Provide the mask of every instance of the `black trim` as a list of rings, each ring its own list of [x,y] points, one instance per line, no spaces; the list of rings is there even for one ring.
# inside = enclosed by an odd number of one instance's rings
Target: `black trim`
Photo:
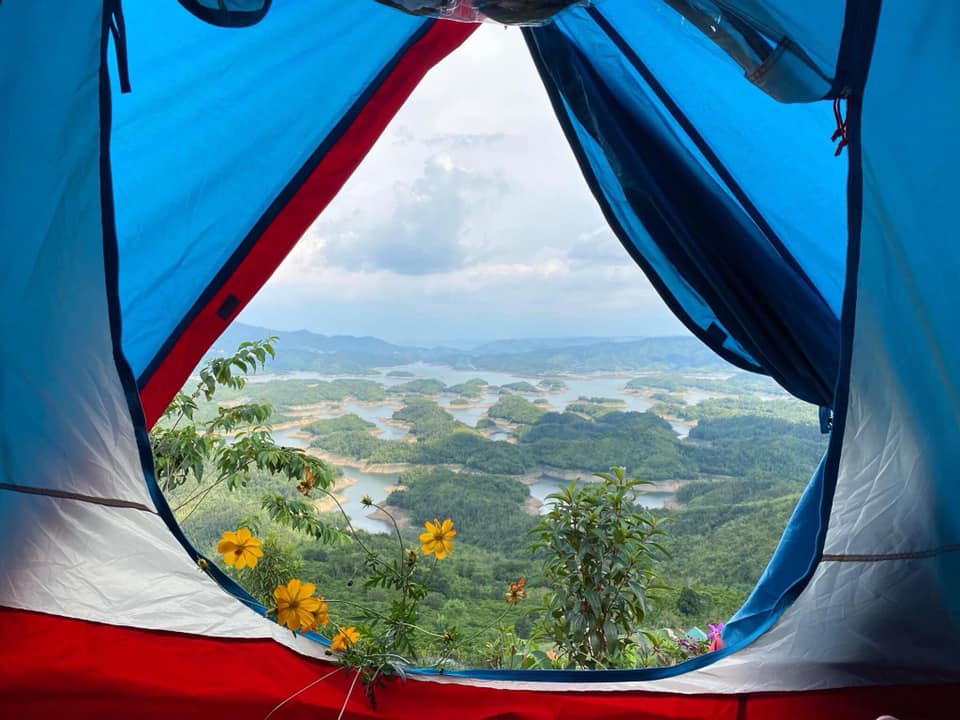
[[[73,500],[111,507],[134,509],[151,513],[158,514],[155,510],[141,503],[113,498],[105,498],[68,491],[49,488],[40,488],[11,483],[0,482],[0,490],[6,490],[21,493]]]
[[[239,306],[240,302],[236,295],[230,293],[223,301],[217,311],[217,315],[225,322],[229,322]]]
[[[198,18],[210,24],[226,28],[240,28],[253,26],[261,21],[266,15],[270,8],[272,0],[265,0],[261,9],[254,11],[230,10],[226,8],[223,0],[218,3],[221,7],[216,9],[203,5],[197,0],[177,0],[185,9]]]
[[[862,133],[862,101],[870,65],[881,9],[881,0],[848,0],[841,47],[845,48],[848,67],[846,77],[850,82],[848,94],[848,157],[849,167],[847,187],[848,222],[848,237],[845,284],[841,318],[841,343],[840,362],[835,392],[834,413],[831,433],[824,465],[823,494],[821,498],[821,523],[816,552],[807,574],[786,594],[787,604],[792,603],[808,584],[820,562],[825,558],[823,552],[838,478],[840,461],[843,448],[849,402],[850,383],[857,302],[863,206]]]
[[[156,481],[152,451],[138,388],[132,370],[123,353],[122,346],[122,315],[119,297],[119,269],[110,150],[112,110],[109,68],[107,60],[112,17],[120,0],[104,0],[101,33],[101,62],[99,71],[100,121],[100,159],[101,215],[105,288],[109,317],[114,363],[123,388],[135,436],[144,479],[158,514],[187,553],[195,562],[203,557],[186,537],[176,521],[170,508]],[[213,563],[207,561],[207,572],[224,588],[250,607],[262,614],[266,611],[251,595]]]
[[[707,142],[646,65],[600,10],[595,6],[589,6],[586,11],[641,76],[674,119],[700,151],[710,165],[740,204],[753,222],[782,258],[810,288],[823,303],[828,305],[819,290],[784,244],[778,235]]]
[[[262,235],[323,159],[361,112],[371,97],[381,86],[408,50],[428,32],[435,21],[429,20],[415,31],[374,78],[346,113],[271,204],[210,282],[137,378],[138,386],[144,388],[181,336],[197,316],[230,278]]]
[[[822,554],[821,562],[857,563],[906,560],[927,559],[950,553],[960,552],[960,544],[951,544],[924,551],[919,551],[879,554]]]
[[[677,300],[659,275],[631,241],[629,235],[620,223],[606,196],[565,110],[564,102],[557,87],[545,79],[549,77],[548,70],[539,51],[533,28],[523,27],[522,32],[534,63],[544,83],[551,105],[578,163],[581,171],[607,222],[628,254],[642,270],[665,303],[690,332],[727,362],[746,371],[765,374],[764,368],[747,360],[723,346],[714,342],[715,334],[709,328],[705,329],[696,323]]]

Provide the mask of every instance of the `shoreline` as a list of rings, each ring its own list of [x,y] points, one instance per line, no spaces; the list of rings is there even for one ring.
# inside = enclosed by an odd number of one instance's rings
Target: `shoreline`
[[[341,492],[359,482],[357,478],[345,476],[340,476],[327,491],[332,494],[341,505],[349,501]],[[313,500],[313,506],[317,512],[325,512],[338,511],[337,505],[332,498],[326,495],[320,497]]]

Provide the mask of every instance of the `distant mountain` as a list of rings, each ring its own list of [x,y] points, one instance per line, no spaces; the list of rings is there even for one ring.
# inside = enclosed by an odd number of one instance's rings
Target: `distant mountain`
[[[291,332],[233,323],[211,348],[211,355],[232,352],[240,342],[261,339],[271,335],[277,336],[277,358],[269,365],[274,372],[307,371],[336,374],[365,374],[376,368],[423,362],[480,370],[491,370],[527,374],[539,373],[701,369],[712,370],[731,369],[728,365],[693,337],[613,338],[572,338],[504,340],[488,343],[468,351],[446,347],[428,348],[396,345],[373,337],[329,336],[303,330]]]
[[[592,345],[599,343],[622,342],[642,339],[637,337],[611,338],[589,337],[532,338],[495,340],[475,347],[469,352],[474,355],[486,355],[510,353],[520,353],[541,350],[567,348]]]
[[[729,369],[729,365],[722,360],[708,348],[693,337],[654,337],[628,341],[595,340],[590,344],[532,350],[525,352],[485,354],[476,355],[470,362],[478,369],[497,370],[520,373],[624,371],[649,370]]]
[[[234,322],[213,345],[210,353],[221,353],[232,352],[242,341],[251,341],[271,336],[277,336],[277,358],[269,365],[276,373],[300,370],[333,373],[367,373],[372,367],[408,364],[423,359],[423,349],[398,346],[373,337],[329,336],[318,334],[306,330],[292,331],[281,331]]]

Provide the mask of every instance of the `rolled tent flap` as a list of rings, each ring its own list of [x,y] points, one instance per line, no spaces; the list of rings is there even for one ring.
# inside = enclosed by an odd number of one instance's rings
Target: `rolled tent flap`
[[[845,241],[845,171],[821,133],[829,132],[832,115],[826,106],[783,106],[745,82],[738,66],[672,9],[660,4],[610,0],[595,6],[568,10],[549,26],[525,29],[528,45],[582,169],[611,226],[673,310],[697,336],[732,363],[769,374],[794,394],[813,403],[832,407],[839,355],[839,314]],[[683,64],[668,60],[677,53],[683,53]]]

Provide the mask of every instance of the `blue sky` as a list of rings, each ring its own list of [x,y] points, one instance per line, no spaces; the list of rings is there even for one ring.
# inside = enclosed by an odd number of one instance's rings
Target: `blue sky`
[[[485,24],[467,43],[427,76],[345,187],[242,315],[241,321],[287,330],[304,328],[326,334],[374,335],[394,342],[436,344],[516,337],[672,335],[685,333],[608,228],[580,173],[529,58],[518,29]]]

